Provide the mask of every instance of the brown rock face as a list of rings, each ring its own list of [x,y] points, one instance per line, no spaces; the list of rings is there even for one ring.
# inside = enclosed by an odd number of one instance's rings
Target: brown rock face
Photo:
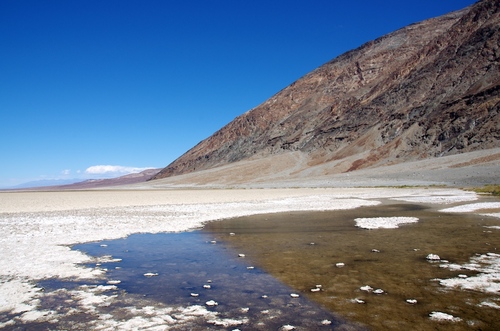
[[[155,179],[207,169],[250,158],[261,158],[293,151],[299,151],[308,155],[310,165],[357,156],[346,170],[350,171],[374,166],[455,154],[500,146],[500,17],[498,0],[483,0],[463,10],[408,26],[344,54],[318,68],[284,89],[259,106],[245,113],[187,152],[156,175]]]

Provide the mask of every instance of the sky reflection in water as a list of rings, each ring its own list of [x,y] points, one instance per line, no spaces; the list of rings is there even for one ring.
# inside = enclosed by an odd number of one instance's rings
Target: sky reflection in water
[[[284,325],[292,325],[310,330],[319,329],[323,330],[337,327],[345,322],[336,316],[301,296],[297,298],[292,297],[293,290],[261,270],[252,266],[246,259],[218,242],[214,242],[212,235],[197,231],[181,233],[155,234],[137,234],[124,239],[79,245],[72,247],[93,256],[111,255],[115,259],[121,259],[121,262],[112,262],[101,265],[108,270],[108,280],[120,280],[118,287],[131,294],[144,296],[168,305],[179,305],[183,306],[198,305],[205,306],[208,301],[216,301],[217,305],[208,309],[218,312],[221,317],[238,319],[246,318],[250,321],[244,325],[265,329],[269,328],[276,329]],[[325,325],[326,321],[331,321],[332,325]],[[144,274],[152,274],[156,276],[148,277]]]

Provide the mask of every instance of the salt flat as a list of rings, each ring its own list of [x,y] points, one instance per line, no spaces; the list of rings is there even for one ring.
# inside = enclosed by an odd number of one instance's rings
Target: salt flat
[[[53,278],[68,279],[92,279],[105,277],[105,270],[80,265],[95,260],[80,252],[71,250],[69,246],[78,243],[120,238],[136,233],[179,232],[201,227],[205,222],[247,215],[295,211],[332,210],[349,209],[380,204],[382,199],[394,199],[411,201],[424,200],[428,203],[447,204],[464,204],[477,198],[475,193],[454,189],[432,188],[410,188],[406,189],[384,188],[302,188],[298,189],[197,189],[175,190],[115,190],[36,192],[0,192],[0,230],[3,235],[0,239],[0,312],[15,315],[11,320],[0,320],[0,327],[35,321],[56,321],[58,313],[38,310],[40,299],[45,295],[36,286],[36,280]],[[153,319],[161,317],[162,323],[183,323],[189,316],[214,319],[214,315],[202,307],[191,308],[167,307],[148,310],[147,314],[132,304],[129,310],[136,313],[136,323],[154,327]],[[71,294],[80,304],[81,309],[99,315],[93,308],[100,305],[111,305],[113,298],[102,294],[108,289],[82,288]],[[105,316],[96,316],[103,330],[120,329],[121,322],[109,314]],[[181,315],[184,310],[191,312],[182,318],[171,318],[170,312]]]

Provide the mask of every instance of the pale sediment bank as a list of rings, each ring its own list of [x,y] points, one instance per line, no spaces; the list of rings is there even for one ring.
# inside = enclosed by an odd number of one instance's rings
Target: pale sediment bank
[[[53,312],[41,312],[36,310],[42,294],[34,285],[37,280],[50,278],[89,279],[106,276],[104,269],[84,267],[80,264],[90,262],[92,258],[80,252],[71,250],[69,246],[78,243],[120,238],[136,233],[179,232],[201,227],[205,222],[242,216],[293,211],[338,210],[378,205],[381,199],[394,199],[444,204],[456,204],[477,199],[476,194],[455,189],[423,188],[401,189],[384,188],[370,189],[363,188],[335,189],[316,189],[198,190],[142,190],[39,192],[16,192],[0,193],[0,230],[3,235],[0,239],[0,258],[2,265],[0,272],[0,312],[18,314],[14,319],[0,322],[0,327],[11,325],[17,321],[24,322],[57,320]],[[153,319],[161,315],[165,323],[181,323],[190,316],[205,316],[211,319],[216,317],[202,308],[186,308],[185,318],[169,319],[164,317],[170,313],[181,315],[183,310],[178,308],[150,308],[144,315],[144,308],[135,310],[137,325],[154,325]],[[109,304],[112,298],[101,294],[107,289],[87,289],[73,295],[85,296],[86,309],[91,310],[92,305]],[[104,329],[118,328],[119,323],[108,315],[99,317]]]

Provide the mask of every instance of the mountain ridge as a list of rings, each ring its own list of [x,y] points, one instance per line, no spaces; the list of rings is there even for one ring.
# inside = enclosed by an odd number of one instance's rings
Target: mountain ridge
[[[413,24],[371,41],[324,64],[283,89],[260,105],[246,112],[195,146],[162,170],[152,180],[216,168],[239,161],[263,158],[297,151],[308,155],[308,166],[345,159],[340,172],[348,172],[366,168],[493,148],[500,147],[499,108],[500,101],[499,48],[499,1],[483,0],[465,9]]]
[[[131,173],[117,177],[112,178],[90,179],[83,180],[81,179],[72,179],[66,180],[62,179],[56,180],[43,180],[27,182],[13,187],[0,188],[0,191],[39,190],[75,190],[92,189],[117,186],[137,184],[145,182],[150,179],[160,171],[161,169],[150,168],[137,173]]]

